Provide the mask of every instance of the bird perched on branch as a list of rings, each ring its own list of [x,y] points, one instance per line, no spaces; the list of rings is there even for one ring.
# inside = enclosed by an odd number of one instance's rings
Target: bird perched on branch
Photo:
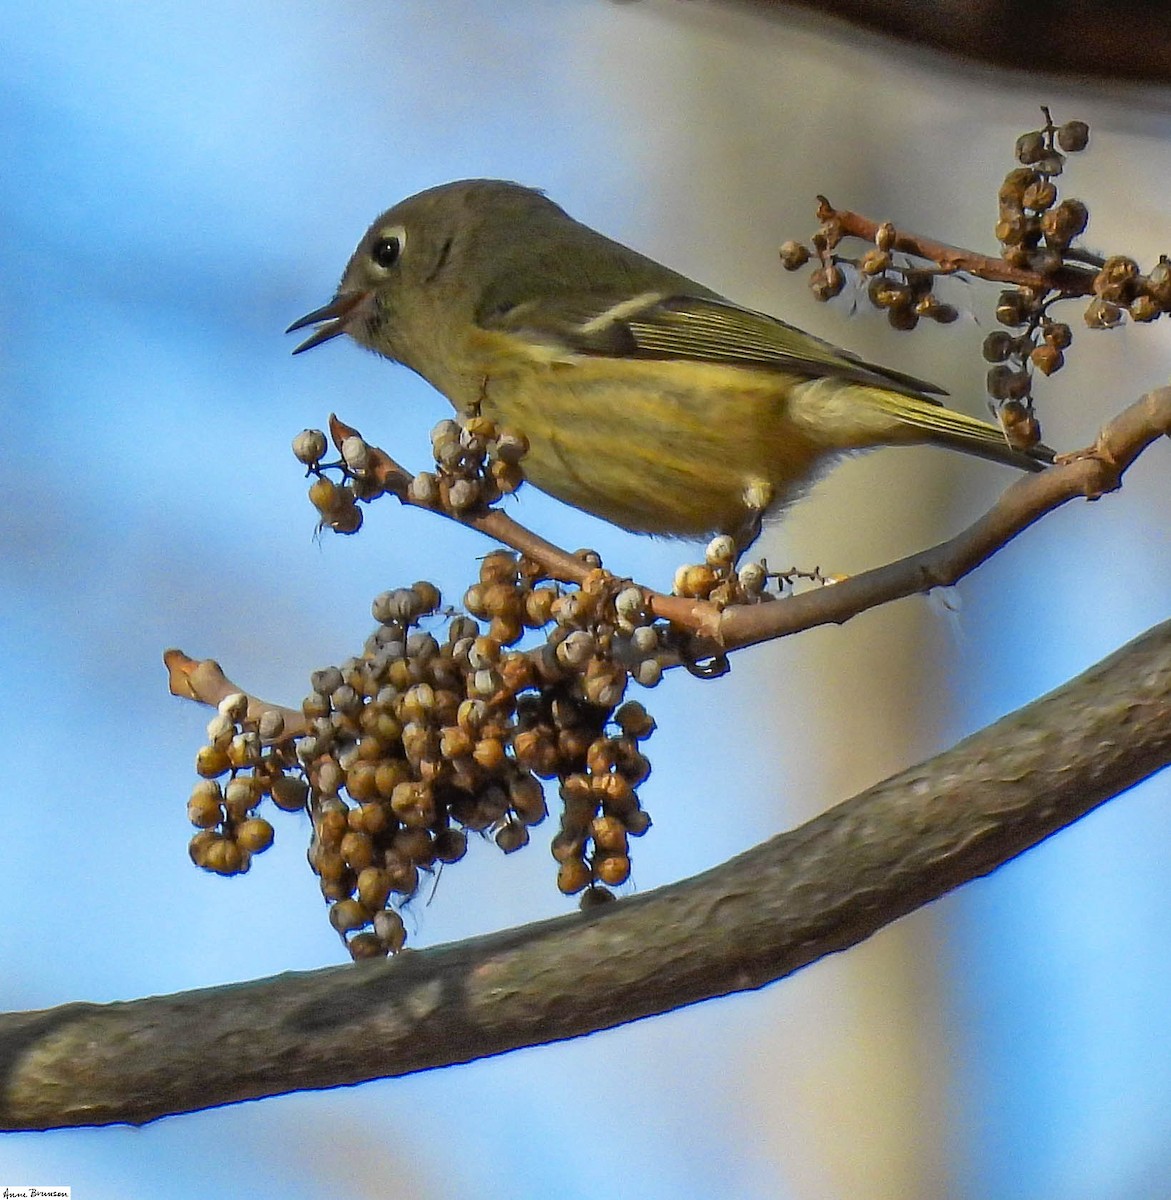
[[[1053,458],[1048,447],[1014,450],[998,427],[944,407],[935,397],[940,388],[870,363],[771,316],[752,311],[576,221],[537,190],[500,180],[467,180],[434,187],[402,201],[375,220],[351,257],[333,300],[289,327],[319,326],[295,353],[345,333],[361,344],[418,372],[463,413],[477,412],[527,436],[524,476],[540,490],[632,531],[685,538],[730,533],[742,550],[756,537],[763,519],[796,498],[826,464],[844,452],[888,444],[932,443],[1020,468],[1036,469]]]

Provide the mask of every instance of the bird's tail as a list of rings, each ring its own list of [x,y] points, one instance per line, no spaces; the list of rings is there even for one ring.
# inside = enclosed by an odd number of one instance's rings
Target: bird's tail
[[[880,402],[883,411],[907,427],[907,441],[939,444],[976,456],[1025,470],[1038,471],[1054,461],[1054,450],[1040,442],[1026,449],[1013,448],[1001,428],[944,406],[930,398],[924,398],[883,391]]]

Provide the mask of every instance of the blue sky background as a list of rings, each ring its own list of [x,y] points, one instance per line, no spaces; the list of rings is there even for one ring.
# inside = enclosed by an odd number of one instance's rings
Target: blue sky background
[[[1152,258],[1167,246],[1168,122],[1126,94],[1009,82],[791,17],[771,22],[671,0],[357,3],[1,3],[0,124],[0,457],[6,516],[0,527],[0,662],[10,695],[0,843],[0,1002],[7,1010],[131,998],[341,961],[304,856],[305,825],[283,816],[275,845],[243,879],[220,881],[189,866],[184,808],[206,713],[167,696],[160,652],[169,645],[216,658],[255,693],[296,704],[312,671],[360,647],[376,592],[426,575],[457,598],[487,545],[472,534],[378,504],[358,539],[317,538],[289,439],[335,410],[406,463],[422,463],[444,402],[406,372],[338,342],[293,361],[283,327],[328,298],[354,242],[377,212],[422,186],[481,173],[543,186],[574,214],[735,296],[945,386],[978,412],[984,294],[957,329],[896,340],[871,315],[820,307],[774,263],[777,242],[810,231],[814,193],[962,242],[988,243],[990,184],[1041,101],[1092,122],[1095,143],[1077,178],[1102,245]],[[1164,1195],[1171,1154],[1171,1057],[1163,1014],[1171,969],[1168,786],[1159,778],[1001,871],[789,982],[592,1038],[400,1081],[257,1103],[127,1128],[0,1137],[0,1183],[69,1183],[80,1198],[230,1195],[482,1197],[975,1197],[1137,1200]],[[644,799],[657,824],[637,848],[634,885],[644,890],[710,866],[1044,692],[1167,614],[1165,452],[1155,450],[1118,497],[1059,513],[960,586],[957,613],[920,601],[741,657],[729,680],[707,687],[673,677],[646,700],[660,723]],[[974,517],[1005,479],[992,468],[922,451],[891,451],[846,464],[764,542],[769,559],[852,571],[946,535]],[[407,923],[417,947],[566,911],[538,839],[509,860],[479,844]],[[1041,396],[1050,441],[1073,446],[1168,369],[1165,331],[1160,326],[1105,338],[1079,334],[1074,366]],[[626,536],[530,494],[522,517],[566,546],[596,545],[611,566],[666,584],[685,549]]]

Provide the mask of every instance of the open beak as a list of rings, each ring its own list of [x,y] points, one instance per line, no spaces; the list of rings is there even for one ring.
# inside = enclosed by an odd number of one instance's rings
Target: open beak
[[[318,325],[317,329],[292,352],[296,355],[347,332],[348,319],[353,311],[370,293],[363,291],[340,293],[326,305],[302,317],[289,326],[286,334],[313,325]]]

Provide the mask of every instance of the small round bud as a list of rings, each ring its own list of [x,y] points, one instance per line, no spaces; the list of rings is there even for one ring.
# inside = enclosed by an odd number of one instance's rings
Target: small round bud
[[[909,305],[895,305],[886,310],[888,323],[894,330],[907,332],[916,328],[919,320],[919,314]]]
[[[890,254],[883,250],[872,248],[865,253],[859,263],[859,269],[864,275],[871,276],[879,275],[891,268],[892,262]]]
[[[201,829],[213,829],[223,820],[224,813],[220,800],[218,786],[208,779],[196,787],[192,792],[187,805],[187,815],[191,824]],[[214,791],[206,787],[206,783],[211,783]]]
[[[614,901],[617,897],[609,889],[599,884],[594,883],[581,893],[579,901],[579,909],[584,912],[599,908]]]
[[[959,318],[959,310],[952,304],[938,300],[936,296],[932,295],[920,303],[920,315],[924,315],[939,324],[951,324]],[[925,304],[926,308],[921,307]]]
[[[596,669],[588,673],[582,685],[583,694],[588,702],[599,707],[608,709],[616,705],[621,701],[625,691],[627,674],[624,668],[594,660],[589,666]]]
[[[1065,158],[1060,152],[1053,150],[1042,156],[1035,164],[1038,171],[1047,176],[1056,176],[1062,174]]]
[[[252,817],[240,823],[236,830],[236,838],[242,848],[250,853],[260,853],[267,849],[271,846],[274,836],[274,831],[272,826],[266,819],[258,817]]]
[[[342,440],[341,451],[342,459],[347,469],[357,475],[361,475],[368,467],[370,463],[370,448],[363,438],[357,435],[352,435]]]
[[[1030,363],[1047,376],[1051,375],[1062,367],[1064,363],[1064,356],[1061,350],[1048,343],[1044,342],[1033,349],[1030,354]]]
[[[518,465],[529,450],[529,443],[524,434],[518,431],[506,428],[499,431],[493,444],[492,450],[493,456],[501,462],[508,465]]]
[[[298,811],[304,808],[308,798],[308,786],[304,780],[297,776],[289,775],[282,775],[272,781],[270,788],[270,794],[273,801],[279,808],[285,811]]]
[[[442,597],[438,588],[432,582],[425,580],[415,581],[409,590],[415,597],[415,611],[418,616],[432,613],[439,608],[442,602]]]
[[[891,222],[884,222],[877,227],[874,240],[878,251],[888,252],[894,247],[896,236],[896,230]]]
[[[1010,445],[1019,450],[1026,450],[1035,445],[1040,439],[1040,427],[1030,408],[1018,400],[1010,400],[1000,406],[998,414],[1001,426]]]
[[[310,502],[323,518],[327,518],[336,511],[343,502],[342,489],[330,479],[325,477],[318,477],[309,487],[308,494]]]
[[[559,868],[557,876],[557,886],[562,893],[568,895],[576,894],[588,885],[591,880],[591,870],[581,858],[573,857],[561,862]]]
[[[590,834],[598,851],[609,854],[626,854],[628,849],[626,828],[623,822],[614,816],[604,815],[593,818],[590,828]]]
[[[1023,325],[1027,319],[1027,305],[1024,297],[1019,290],[1006,290],[1001,292],[995,312],[996,318],[1000,324],[1012,327]]]
[[[319,462],[324,455],[328,444],[324,431],[313,429],[305,429],[293,439],[292,447],[294,455],[299,461],[308,466],[312,466]]]
[[[202,861],[199,865],[206,869],[225,876],[242,873],[248,869],[249,855],[235,840],[224,836],[220,836],[207,844]]]
[[[582,666],[596,653],[597,644],[593,634],[585,630],[572,630],[556,648],[557,659],[566,667],[575,668]]]
[[[248,698],[244,693],[238,692],[224,697],[217,707],[220,714],[234,722],[239,722],[247,716]]]
[[[322,523],[336,533],[343,535],[351,535],[357,533],[363,522],[363,514],[350,496],[349,502],[343,504],[324,518]]]
[[[411,503],[427,507],[433,507],[439,502],[439,484],[436,475],[431,472],[424,471],[415,475],[407,486],[407,498]]]
[[[628,701],[619,708],[615,714],[614,719],[625,735],[640,740],[649,737],[656,727],[655,721],[639,701]]]
[[[1122,323],[1123,319],[1123,310],[1118,304],[1104,299],[1100,296],[1094,298],[1087,307],[1084,314],[1084,319],[1087,326],[1093,329],[1101,329],[1112,328]]]
[[[1145,294],[1140,294],[1131,301],[1128,307],[1128,312],[1133,319],[1140,322],[1148,322],[1154,320],[1161,314],[1162,310],[1159,304],[1152,296]]]
[[[1171,261],[1162,256],[1151,270],[1147,278],[1147,289],[1155,300],[1165,309],[1171,309]]]
[[[363,698],[350,684],[344,684],[335,690],[331,697],[332,706],[337,712],[349,715],[355,715],[361,708],[363,704]]]
[[[224,789],[224,805],[229,816],[237,820],[241,820],[260,803],[262,796],[262,783],[255,775],[236,775]]]
[[[343,835],[338,850],[350,868],[356,872],[360,872],[371,865],[374,859],[374,845],[370,836],[366,833],[351,830]]]
[[[713,569],[705,564],[685,564],[676,569],[673,588],[676,595],[695,598],[705,598],[719,581]]]
[[[236,721],[222,713],[217,713],[208,723],[206,727],[206,735],[210,745],[222,748],[226,748],[237,731]]]
[[[1116,303],[1126,303],[1131,297],[1139,278],[1139,271],[1137,263],[1127,256],[1117,255],[1107,259],[1094,281],[1094,291],[1097,296]]]
[[[759,562],[747,562],[739,569],[737,576],[740,586],[749,597],[761,596],[767,584],[767,571],[764,565]]]
[[[261,715],[258,722],[258,734],[263,744],[271,744],[280,740],[284,736],[285,722],[284,717],[279,711],[270,709],[264,711]]]
[[[197,753],[195,766],[198,774],[202,777],[210,779],[226,773],[231,765],[228,752],[225,748],[208,745],[200,748]]]
[[[454,863],[465,855],[467,848],[467,834],[461,829],[448,828],[437,833],[433,841],[433,849],[437,860],[444,863]]]
[[[348,940],[347,947],[353,961],[357,962],[363,960],[384,957],[387,953],[387,948],[375,933],[363,932],[355,935]]]
[[[1043,211],[1052,207],[1057,200],[1057,188],[1049,179],[1042,179],[1032,184],[1025,189],[1022,198],[1023,207],[1035,211]]]
[[[810,258],[809,249],[803,244],[794,240],[787,240],[779,247],[779,254],[782,265],[787,271],[793,271],[801,268]]]
[[[1024,191],[1039,178],[1037,172],[1029,167],[1018,167],[1007,173],[998,193],[998,198],[1001,205],[1010,209],[1023,207]]]
[[[336,667],[329,667],[313,672],[310,677],[310,683],[315,691],[327,697],[332,696],[335,691],[342,686],[344,679],[341,671]]]
[[[725,534],[713,538],[708,544],[705,551],[705,560],[708,565],[715,568],[730,566],[736,559],[736,545],[733,538]]]
[[[1017,246],[1023,243],[1032,231],[1033,223],[1023,212],[1015,211],[1000,218],[996,224],[994,232],[998,241],[1006,246]]]
[[[447,503],[454,513],[461,513],[471,509],[482,501],[482,487],[478,480],[461,478],[452,482],[447,490]]]
[[[405,943],[406,935],[405,926],[400,915],[392,910],[388,909],[382,909],[374,914],[373,923],[374,932],[382,943],[390,953],[397,953]]]
[[[529,832],[525,825],[517,821],[510,821],[505,822],[497,831],[494,839],[498,847],[506,854],[514,853],[529,842]]]
[[[1012,335],[1002,330],[996,330],[989,333],[985,338],[982,344],[982,354],[985,360],[991,363],[1005,362],[1013,352],[1016,342]]]
[[[1056,138],[1057,144],[1061,150],[1067,153],[1079,152],[1085,149],[1088,144],[1089,136],[1089,127],[1084,121],[1075,120],[1064,123],[1056,130]]]
[[[1037,164],[1048,153],[1048,148],[1044,134],[1040,131],[1031,131],[1018,137],[1015,146],[1015,156],[1019,162],[1028,165]]]
[[[1050,321],[1045,324],[1042,330],[1042,336],[1045,342],[1059,350],[1063,350],[1069,347],[1072,341],[1072,332],[1069,326],[1063,322]]]
[[[626,882],[630,874],[630,860],[626,854],[613,854],[594,860],[594,875],[602,882],[611,886],[617,886]]]
[[[644,687],[650,688],[655,686],[661,681],[663,670],[661,663],[657,659],[649,658],[638,663],[634,668],[632,674],[637,683]]]
[[[369,923],[371,917],[370,913],[362,903],[353,899],[345,899],[339,901],[331,907],[329,915],[330,922],[339,933],[344,933],[361,927]]]
[[[841,268],[834,264],[825,267],[816,269],[810,274],[809,285],[817,300],[824,302],[838,295],[843,289],[845,285],[845,275]]]
[[[1062,249],[1084,232],[1089,220],[1088,207],[1080,200],[1072,198],[1063,200],[1042,215],[1040,226],[1042,233],[1049,244]]]
[[[327,757],[321,760],[317,766],[314,781],[317,791],[324,796],[336,796],[345,781],[345,776],[339,763],[332,758]]]
[[[643,592],[640,588],[632,586],[622,590],[615,598],[615,610],[618,621],[627,628],[640,624],[645,617]]]
[[[436,447],[453,442],[458,443],[462,431],[458,423],[453,419],[445,419],[436,424],[430,433],[431,446]]]
[[[996,400],[1020,399],[1028,394],[1030,382],[1028,373],[1002,364],[991,368],[986,377],[986,387],[989,395]]]
[[[911,298],[911,292],[908,286],[901,281],[881,276],[872,279],[867,291],[868,298],[873,305],[881,309],[889,309],[897,306],[910,304]]]

